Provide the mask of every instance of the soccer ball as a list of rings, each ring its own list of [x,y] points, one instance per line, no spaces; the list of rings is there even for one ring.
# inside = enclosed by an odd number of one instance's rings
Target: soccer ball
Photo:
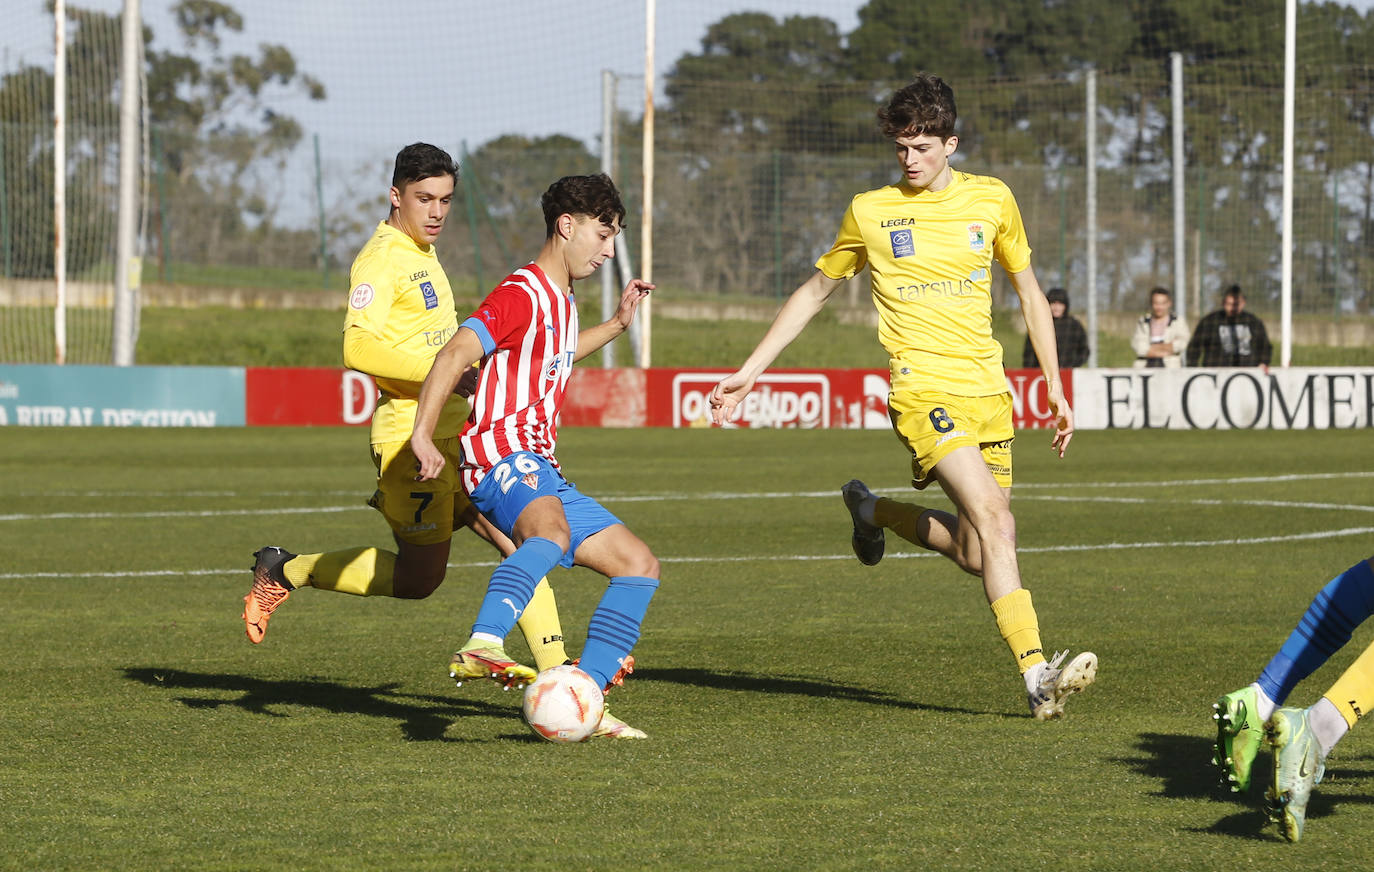
[[[574,666],[564,664],[542,671],[525,690],[523,700],[523,712],[528,725],[544,739],[558,743],[580,742],[590,737],[599,725],[604,711],[604,699],[602,690],[590,675]]]

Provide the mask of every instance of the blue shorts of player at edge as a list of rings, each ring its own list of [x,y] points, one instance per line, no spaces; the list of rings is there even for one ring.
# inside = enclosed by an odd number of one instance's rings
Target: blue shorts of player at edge
[[[573,566],[575,553],[583,541],[599,532],[622,522],[592,498],[585,496],[542,456],[522,451],[507,456],[489,470],[470,497],[472,503],[490,521],[507,536],[513,538],[513,525],[529,503],[542,496],[555,496],[561,501],[570,531],[570,546],[558,563],[567,569]]]

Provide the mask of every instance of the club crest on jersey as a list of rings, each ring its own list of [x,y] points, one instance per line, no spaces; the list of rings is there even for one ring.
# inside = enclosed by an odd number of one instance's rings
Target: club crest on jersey
[[[423,298],[426,310],[437,308],[439,304],[438,297],[432,282],[426,281],[420,284],[420,288]]]
[[[536,473],[531,472],[522,476],[521,482],[532,490],[537,490],[539,482],[539,479]]]
[[[555,381],[560,377],[560,373],[563,369],[572,367],[574,352],[568,351],[559,353],[551,360],[544,373],[545,380]]]
[[[374,289],[370,284],[362,283],[353,288],[349,300],[349,304],[351,308],[359,310],[363,309],[370,304],[374,298]]]
[[[913,232],[909,229],[902,229],[889,231],[892,250],[894,258],[913,256],[915,253]]]
[[[967,226],[970,250],[975,251],[982,251],[985,246],[985,240],[982,223],[974,223]]]

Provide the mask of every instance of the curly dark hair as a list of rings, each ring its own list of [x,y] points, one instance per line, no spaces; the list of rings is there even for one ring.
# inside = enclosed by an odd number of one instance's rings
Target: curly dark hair
[[[453,177],[456,183],[459,173],[459,169],[449,154],[439,147],[425,143],[413,143],[405,147],[396,155],[391,186],[403,192],[406,185],[429,178],[446,175]]]
[[[946,140],[953,136],[957,113],[953,92],[949,85],[933,74],[921,72],[911,83],[896,91],[876,115],[884,137],[894,140],[898,137],[928,135]]]
[[[617,188],[611,178],[604,173],[588,175],[566,176],[553,183],[540,198],[546,225],[546,239],[554,235],[557,218],[564,214],[593,217],[609,227],[624,228],[626,211]]]

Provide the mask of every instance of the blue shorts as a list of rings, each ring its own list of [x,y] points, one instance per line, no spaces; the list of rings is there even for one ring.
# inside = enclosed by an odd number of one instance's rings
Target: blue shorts
[[[507,536],[513,539],[513,526],[528,504],[539,497],[554,496],[561,501],[570,531],[570,545],[558,564],[569,569],[573,566],[575,554],[582,542],[599,532],[622,522],[592,498],[585,496],[542,456],[522,451],[505,457],[489,471],[470,496],[471,502],[490,521]]]

